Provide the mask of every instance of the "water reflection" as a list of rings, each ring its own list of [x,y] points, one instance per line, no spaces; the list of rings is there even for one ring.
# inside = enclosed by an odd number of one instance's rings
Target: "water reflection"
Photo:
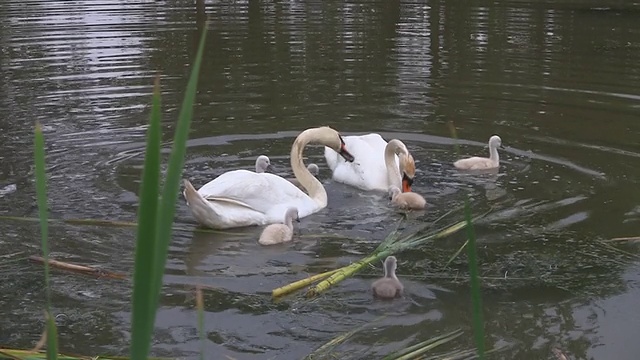
[[[162,76],[164,155],[168,150],[186,76],[206,14],[212,19],[184,175],[200,185],[227,170],[252,167],[257,154],[269,154],[279,174],[290,174],[288,156],[293,138],[305,128],[328,124],[348,135],[373,131],[405,142],[416,158],[418,177],[413,187],[427,198],[429,212],[412,215],[402,229],[411,230],[460,205],[468,193],[475,212],[494,210],[477,225],[488,345],[508,347],[496,357],[507,359],[546,359],[556,347],[577,358],[633,359],[639,349],[616,347],[638,328],[629,310],[638,280],[633,244],[602,245],[601,238],[637,235],[640,231],[637,157],[640,70],[636,37],[640,34],[634,3],[597,6],[560,0],[543,3],[517,1],[481,6],[440,1],[263,3],[243,1],[228,3],[89,1],[10,2],[0,4],[0,214],[35,216],[31,158],[33,120],[42,121],[46,131],[51,212],[53,217],[135,219],[151,82],[157,71]],[[369,331],[358,334],[337,350],[346,358],[374,357],[460,327],[467,335],[440,352],[472,347],[466,257],[460,256],[444,266],[463,241],[463,233],[400,255],[400,274],[409,291],[408,298],[387,305],[373,301],[368,290],[380,264],[312,302],[293,296],[274,303],[268,295],[272,289],[305,276],[356,261],[376,247],[400,218],[383,194],[360,192],[332,181],[319,148],[309,148],[305,160],[321,165],[321,180],[329,193],[329,207],[302,222],[294,243],[267,249],[256,244],[260,228],[239,229],[236,236],[193,232],[194,220],[181,200],[176,222],[185,229],[176,232],[171,246],[153,350],[157,355],[197,357],[199,346],[192,295],[195,283],[205,286],[206,351],[239,359],[300,358],[337,334],[389,314]],[[75,353],[127,353],[130,285],[55,272],[53,278],[55,311],[69,317],[61,329],[61,348]],[[38,251],[37,226],[1,221],[0,253],[12,255],[0,269],[0,306],[7,310],[0,322],[0,344],[29,348],[41,334],[41,268],[15,259]],[[71,261],[132,270],[133,230],[60,225],[52,228],[54,255]],[[446,124],[453,120],[462,144],[471,154],[480,152],[490,134],[499,133],[507,145],[498,174],[464,175],[452,168],[454,142]]]

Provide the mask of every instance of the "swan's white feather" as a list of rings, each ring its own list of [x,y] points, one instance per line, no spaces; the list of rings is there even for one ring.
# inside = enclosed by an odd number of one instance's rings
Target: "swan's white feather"
[[[342,137],[348,150],[354,157],[354,161],[350,163],[344,160],[337,152],[330,148],[325,147],[325,158],[329,167],[333,173],[332,177],[335,181],[347,184],[365,190],[381,190],[386,191],[389,185],[386,165],[384,155],[387,142],[378,134],[373,133],[359,136],[348,136]],[[398,156],[394,155],[397,167],[399,163]]]
[[[317,205],[310,197],[290,182],[280,176],[269,173],[257,173],[245,170],[235,170],[223,174],[201,187],[198,192],[209,201],[221,201],[234,202],[242,206],[267,214],[275,212],[272,216],[277,216],[276,221],[281,221],[288,207],[298,207],[300,217],[308,216]],[[281,205],[283,209],[278,209]]]
[[[497,168],[499,165],[498,163],[488,158],[480,157],[469,157],[471,158],[462,159],[455,162],[454,165],[456,168],[466,170],[476,170]]]
[[[272,245],[287,242],[292,240],[293,231],[285,224],[269,224],[263,231],[260,236],[258,242],[263,245]]]

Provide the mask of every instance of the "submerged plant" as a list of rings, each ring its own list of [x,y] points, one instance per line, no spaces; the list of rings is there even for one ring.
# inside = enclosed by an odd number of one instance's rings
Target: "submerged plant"
[[[272,297],[281,296],[311,284],[316,281],[323,279],[318,284],[307,291],[307,297],[314,297],[329,289],[331,287],[365,269],[367,265],[377,261],[380,261],[388,256],[404,251],[417,248],[430,241],[442,238],[458,232],[467,225],[467,221],[461,221],[454,224],[427,234],[414,233],[401,238],[397,228],[388,235],[369,256],[362,259],[347,266],[321,274],[315,275],[306,279],[300,280],[282,287],[272,290]],[[433,226],[443,218],[447,216],[456,210],[454,209],[446,213],[429,225]],[[486,213],[477,217],[479,218],[487,214]]]

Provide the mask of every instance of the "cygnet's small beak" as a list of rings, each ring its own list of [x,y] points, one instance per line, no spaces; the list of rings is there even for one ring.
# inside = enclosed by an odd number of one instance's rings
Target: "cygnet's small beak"
[[[299,223],[300,222],[300,218],[298,216],[297,218],[296,216],[295,221]]]
[[[506,147],[504,145],[500,144],[499,148],[502,149],[506,149]]]

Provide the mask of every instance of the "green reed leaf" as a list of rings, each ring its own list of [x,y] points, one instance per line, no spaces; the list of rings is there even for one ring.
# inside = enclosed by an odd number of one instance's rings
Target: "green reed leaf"
[[[179,186],[183,168],[186,149],[186,142],[188,137],[197,87],[198,77],[203,55],[208,21],[203,28],[198,49],[180,112],[175,134],[168,168],[158,215],[156,252],[155,257],[155,268],[156,272],[150,280],[155,297],[151,307],[156,310],[162,281],[162,274],[164,270],[169,244],[171,239],[176,203],[179,191]]]
[[[470,274],[471,295],[473,316],[474,339],[476,344],[477,354],[480,359],[484,358],[485,351],[484,340],[484,325],[482,311],[482,307],[478,271],[475,234],[472,221],[468,195],[465,193],[465,203],[464,205],[467,234],[467,246],[468,266]],[[449,122],[449,128],[453,138],[458,139],[456,130],[453,122]],[[455,154],[460,157],[460,151],[457,140],[454,145]]]
[[[149,350],[155,314],[155,308],[151,307],[153,295],[152,288],[149,280],[154,274],[156,238],[156,225],[157,217],[160,170],[161,116],[161,101],[159,81],[159,77],[156,77],[153,94],[149,128],[147,134],[146,150],[140,190],[140,203],[138,215],[137,240],[135,254],[135,266],[133,280],[132,318],[132,334],[131,357],[135,359],[146,359]]]
[[[467,248],[468,264],[470,275],[471,295],[472,299],[473,319],[474,336],[479,358],[483,360],[485,351],[484,340],[484,327],[478,270],[476,247],[476,241],[474,229],[471,217],[471,211],[468,198],[467,196],[465,199],[465,215],[468,243]]]
[[[36,122],[34,140],[34,159],[35,165],[36,187],[37,203],[38,207],[41,231],[41,245],[43,253],[44,262],[45,284],[46,306],[48,334],[47,341],[47,359],[57,359],[57,340],[55,323],[51,316],[51,296],[49,276],[49,268],[48,257],[49,253],[48,244],[48,208],[45,167],[45,152],[44,137],[42,132],[42,128],[39,122]]]
[[[154,95],[154,100],[144,169],[141,200],[141,207],[139,211],[138,236],[136,250],[136,267],[134,277],[134,309],[132,313],[132,341],[131,352],[133,360],[145,360],[150,350],[150,345],[160,293],[168,249],[172,234],[172,227],[186,147],[197,86],[199,71],[201,65],[208,23],[207,21],[202,32],[198,49],[180,112],[161,200],[158,200],[160,160],[160,96],[157,86]]]

